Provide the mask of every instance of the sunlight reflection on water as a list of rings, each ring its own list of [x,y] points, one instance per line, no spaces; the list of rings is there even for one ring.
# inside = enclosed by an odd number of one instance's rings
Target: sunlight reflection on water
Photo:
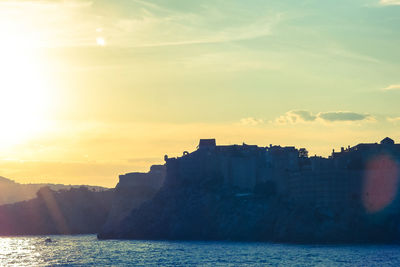
[[[22,237],[0,238],[0,266],[15,266],[91,265],[96,266],[112,265],[117,266],[148,265],[169,265],[180,266],[184,265],[235,266],[241,265],[304,266],[308,265],[331,266],[400,266],[400,246],[318,246],[273,244],[267,243],[217,242],[142,241],[120,241],[114,240],[98,241],[94,235],[83,235],[81,236],[51,236],[52,242],[45,242],[46,236]]]

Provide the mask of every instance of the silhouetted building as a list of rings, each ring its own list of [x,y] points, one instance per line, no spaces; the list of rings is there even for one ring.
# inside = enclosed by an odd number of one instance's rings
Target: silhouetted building
[[[395,144],[394,140],[390,139],[392,138],[387,137],[385,138],[382,140],[381,140],[380,144],[385,145],[393,145]]]
[[[333,152],[329,158],[314,156],[309,158],[307,149],[302,148],[274,146],[262,147],[244,144],[240,145],[217,146],[215,139],[201,139],[197,150],[190,153],[185,151],[184,156],[176,158],[166,158],[166,164],[167,172],[166,183],[178,185],[184,183],[200,183],[207,181],[218,183],[224,188],[233,192],[254,194],[260,187],[269,192],[273,191],[290,200],[303,202],[319,206],[334,205],[340,205],[346,203],[358,203],[364,194],[363,187],[368,170],[369,163],[379,156],[384,155],[392,159],[397,163],[400,158],[400,144],[395,144],[393,140],[387,137],[379,143],[359,144],[353,147],[342,148],[340,152]],[[275,190],[267,190],[268,186],[273,187]]]
[[[216,140],[214,139],[200,139],[198,147],[198,149],[207,149],[216,147]]]
[[[166,173],[166,169],[165,165],[152,165],[149,172],[145,173],[137,172],[128,173],[123,175],[119,175],[119,183],[117,187],[149,187],[153,188],[157,190],[161,187],[164,181]]]

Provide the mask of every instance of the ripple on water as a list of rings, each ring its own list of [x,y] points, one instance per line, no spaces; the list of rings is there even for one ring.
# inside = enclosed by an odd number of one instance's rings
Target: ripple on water
[[[83,265],[111,265],[118,266],[141,265],[184,265],[235,266],[239,265],[302,266],[310,265],[323,266],[400,266],[400,246],[314,246],[259,243],[226,242],[152,241],[144,241],[112,240],[100,241],[93,235],[83,235],[79,236],[51,236],[52,242],[45,242],[46,236],[18,237],[6,237],[0,238],[0,265],[15,266]]]

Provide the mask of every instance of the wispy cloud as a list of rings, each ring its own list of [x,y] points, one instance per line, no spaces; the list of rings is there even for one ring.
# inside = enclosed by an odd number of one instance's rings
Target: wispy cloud
[[[130,47],[156,47],[177,46],[207,44],[215,44],[254,39],[261,37],[271,35],[273,25],[279,21],[279,16],[266,19],[261,19],[241,26],[229,27],[218,30],[205,30],[206,26],[199,27],[198,25],[204,24],[206,18],[200,17],[195,18],[199,21],[193,23],[193,18],[189,18],[186,16],[175,16],[173,21],[165,18],[155,17],[148,19],[149,25],[146,27],[151,27],[154,32],[160,32],[155,36],[149,35],[148,31],[144,32],[139,28],[137,26],[139,22],[135,19],[128,19],[123,21],[124,27],[127,31],[126,33],[133,31],[137,34],[143,34],[143,38],[137,39],[140,40],[129,44]],[[176,32],[173,34],[169,34],[166,37],[163,33],[167,25],[168,27],[168,32]]]
[[[93,9],[93,1],[77,0],[66,1],[56,0],[52,1],[48,0],[39,1],[13,0],[0,1],[0,31],[4,40],[8,41],[12,45],[16,44],[28,47],[58,47],[67,46],[96,45],[95,40],[96,34],[95,29],[99,19],[87,12]],[[87,15],[86,20],[82,19]]]
[[[254,126],[259,125],[264,123],[264,120],[255,118],[253,117],[246,117],[248,118],[244,118],[240,120],[240,124],[243,125],[250,126]]]
[[[42,8],[46,8],[46,6],[51,5],[62,5],[68,7],[74,7],[91,6],[93,3],[93,1],[85,0],[67,0],[69,1],[63,0],[42,0],[38,1],[28,0],[5,0],[0,3],[1,6],[17,6],[26,5],[37,6],[35,7],[41,6]]]
[[[96,38],[107,39],[108,45],[122,47],[157,47],[223,43],[257,38],[269,35],[274,25],[282,20],[282,15],[278,13],[273,13],[263,16],[249,17],[242,19],[240,23],[219,23],[222,21],[232,19],[230,13],[222,10],[220,14],[214,14],[205,8],[200,12],[186,12],[175,8],[171,8],[164,4],[158,4],[147,1],[137,0],[119,4],[111,2],[80,0],[47,0],[39,1],[17,0],[5,0],[0,3],[0,25],[8,21],[19,21],[22,36],[31,31],[40,36],[45,46],[57,47],[68,46],[96,46]],[[97,28],[102,28],[101,36],[96,32]]]
[[[299,123],[322,122],[349,122],[370,121],[374,121],[374,117],[368,114],[359,113],[344,111],[320,112],[316,114],[305,110],[296,110],[292,111],[289,111],[277,118],[276,121],[279,124],[295,124]]]
[[[372,63],[380,63],[380,60],[372,56],[364,54],[359,51],[354,50],[350,50],[347,48],[343,47],[343,45],[336,43],[331,43],[326,50],[326,53],[328,53],[336,57],[340,57],[344,59],[354,60],[356,61]]]
[[[394,123],[399,123],[400,121],[400,117],[389,117],[388,116],[387,121]]]
[[[381,5],[387,6],[392,5],[400,5],[400,0],[380,0],[379,3]]]
[[[394,85],[390,85],[384,88],[381,89],[384,91],[389,91],[396,90],[400,90],[400,84],[392,84]]]
[[[372,116],[368,114],[357,113],[353,112],[340,111],[337,111],[333,112],[322,112],[317,115],[318,117],[319,118],[325,121],[333,122],[336,121],[357,121],[368,120],[372,119]]]
[[[289,111],[284,114],[276,119],[276,122],[280,124],[294,124],[298,123],[315,121],[318,118],[310,112],[309,111],[301,110],[292,110],[294,111]]]

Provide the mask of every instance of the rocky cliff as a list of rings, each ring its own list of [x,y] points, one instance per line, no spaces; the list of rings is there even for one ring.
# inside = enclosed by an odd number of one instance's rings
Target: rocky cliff
[[[239,194],[222,186],[222,180],[217,177],[209,177],[201,183],[186,183],[170,186],[166,185],[153,199],[132,210],[129,215],[113,227],[99,233],[98,238],[103,239],[113,238],[122,239],[161,239],[184,240],[237,240],[312,243],[353,243],[376,242],[397,242],[400,238],[400,210],[388,208],[376,213],[368,213],[360,203],[349,203],[343,206],[325,207],[319,207],[287,201],[281,196],[265,187],[251,194]]]
[[[120,180],[115,189],[115,192],[110,211],[106,221],[102,229],[103,233],[111,232],[118,227],[122,220],[129,215],[131,211],[140,207],[144,202],[149,201],[157,194],[163,184],[165,177],[165,166],[161,165],[153,165],[148,173],[129,173],[124,175],[120,175]]]

